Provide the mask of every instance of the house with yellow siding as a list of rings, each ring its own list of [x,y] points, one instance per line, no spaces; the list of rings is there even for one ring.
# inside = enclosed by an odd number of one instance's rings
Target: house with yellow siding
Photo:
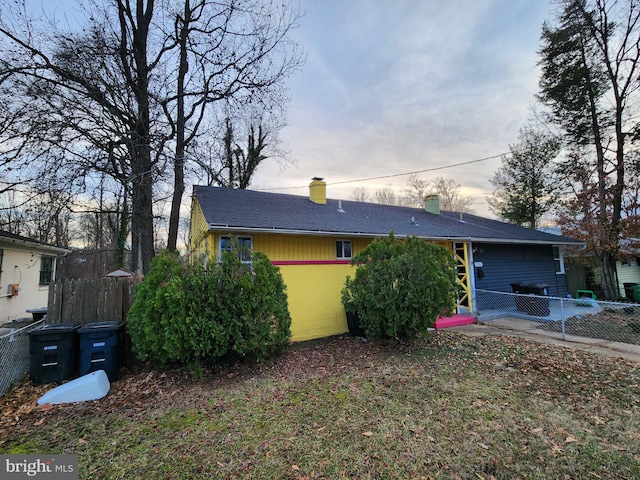
[[[397,238],[414,236],[443,244],[450,249],[458,265],[458,281],[462,289],[457,308],[458,313],[474,315],[474,288],[486,277],[484,270],[493,268],[493,261],[500,262],[500,254],[489,248],[478,250],[484,246],[501,246],[504,251],[532,252],[531,262],[537,265],[541,261],[552,268],[556,259],[553,254],[565,245],[579,245],[579,241],[531,230],[465,213],[440,211],[437,197],[426,198],[424,209],[326,198],[326,181],[315,177],[310,183],[308,196],[302,196],[196,185],[193,190],[189,244],[191,258],[216,257],[234,241],[251,250],[263,252],[280,270],[286,285],[292,324],[292,340],[299,341],[345,333],[348,329],[340,294],[347,276],[354,274],[351,259],[376,238],[387,236],[392,231]],[[514,268],[520,270],[517,277],[524,282],[531,276],[526,261],[519,264],[516,255]],[[566,290],[566,280],[563,287],[554,277],[554,291]],[[486,250],[492,255],[484,260],[474,258]]]

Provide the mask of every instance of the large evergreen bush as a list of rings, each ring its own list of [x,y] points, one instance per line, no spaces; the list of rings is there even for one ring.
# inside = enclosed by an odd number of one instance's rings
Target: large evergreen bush
[[[375,240],[353,258],[352,263],[356,268],[354,278],[348,277],[342,292],[342,300],[348,313],[357,314],[365,334],[371,338],[413,338],[426,331],[434,324],[437,317],[450,312],[455,305],[458,293],[456,266],[451,251],[444,246],[414,237],[398,240],[391,233],[388,237]]]
[[[288,309],[285,286],[279,271],[264,254],[254,253],[249,264],[240,261],[236,251],[222,253],[221,259],[215,259],[206,264],[189,263],[175,254],[163,252],[154,259],[151,270],[137,289],[134,301],[127,318],[133,349],[138,358],[159,363],[178,362],[190,365],[198,372],[203,361],[213,361],[229,355],[235,355],[260,361],[284,348],[289,342],[291,321]]]

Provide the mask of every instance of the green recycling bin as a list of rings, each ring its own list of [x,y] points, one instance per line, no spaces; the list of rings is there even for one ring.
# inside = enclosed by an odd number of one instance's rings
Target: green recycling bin
[[[77,371],[78,345],[77,332],[79,325],[75,324],[62,323],[58,324],[49,324],[34,329],[29,332],[30,372],[30,378],[34,383],[39,385],[51,383],[57,383],[74,378]]]
[[[124,322],[114,321],[108,321],[106,322],[95,322],[84,325],[78,330],[79,344],[79,374],[84,375],[99,370],[104,370],[110,382],[117,380],[120,366],[120,357],[121,339],[123,331]]]

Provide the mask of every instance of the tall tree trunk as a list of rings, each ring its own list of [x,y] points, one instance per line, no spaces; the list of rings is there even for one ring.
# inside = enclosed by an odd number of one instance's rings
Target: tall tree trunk
[[[598,258],[601,274],[601,284],[602,294],[605,299],[613,300],[617,300],[620,295],[617,283],[616,272],[616,263],[615,259],[609,251],[604,251]]]
[[[132,49],[135,71],[127,71],[127,78],[135,96],[137,111],[137,117],[131,129],[131,136],[128,147],[131,155],[133,196],[132,201],[132,269],[139,274],[144,274],[149,271],[154,254],[153,227],[152,163],[150,139],[149,76],[149,66],[147,58],[147,43],[154,5],[154,0],[147,0],[146,7],[144,0],[136,0],[135,17],[135,25],[131,25]],[[122,33],[121,44],[121,54],[125,68],[128,66],[128,49],[126,27],[128,21],[127,10],[131,11],[129,0],[118,0],[120,21]]]
[[[184,16],[179,38],[180,58],[179,68],[177,82],[177,107],[176,130],[176,142],[174,164],[174,188],[169,222],[168,241],[167,247],[169,251],[175,251],[177,247],[177,237],[178,233],[181,203],[185,187],[184,182],[185,131],[186,126],[185,111],[185,78],[189,69],[187,43],[191,19],[191,9],[189,0],[184,0]]]

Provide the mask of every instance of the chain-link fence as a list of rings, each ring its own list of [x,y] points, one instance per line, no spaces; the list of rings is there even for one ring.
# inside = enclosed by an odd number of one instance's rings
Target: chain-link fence
[[[13,329],[9,332],[0,336],[0,396],[15,382],[24,376],[29,370],[30,355],[29,354],[29,339],[28,332],[44,323],[45,321],[41,320],[29,324],[23,327]]]
[[[565,340],[569,337],[584,337],[640,345],[640,304],[601,301],[589,296],[577,298],[560,298],[537,295],[527,295],[481,290],[477,290],[475,300],[478,322],[518,330],[532,331],[560,337]]]

